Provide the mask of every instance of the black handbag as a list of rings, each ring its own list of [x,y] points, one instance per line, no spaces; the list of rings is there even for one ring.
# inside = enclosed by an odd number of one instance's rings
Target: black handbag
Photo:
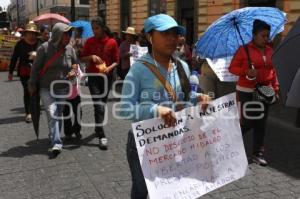
[[[276,102],[276,97],[274,89],[270,86],[267,86],[256,84],[256,88],[253,94],[253,97],[255,101],[260,101],[270,105]]]

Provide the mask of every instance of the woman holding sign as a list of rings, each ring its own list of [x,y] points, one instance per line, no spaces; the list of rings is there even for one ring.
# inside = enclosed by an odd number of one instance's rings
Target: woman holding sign
[[[173,54],[177,47],[179,35],[185,34],[185,28],[179,26],[173,18],[164,14],[159,14],[148,18],[144,24],[145,33],[147,33],[147,38],[150,43],[148,47],[149,53],[143,56],[132,65],[125,79],[122,91],[121,108],[120,115],[125,119],[130,119],[134,121],[139,121],[153,118],[158,116],[162,118],[167,126],[172,126],[176,124],[175,111],[179,111],[185,106],[195,104],[201,100],[208,100],[208,97],[196,93],[190,94],[190,87],[188,79],[190,74],[188,65],[182,60],[173,58]],[[127,148],[127,156],[132,176],[133,185],[132,183],[131,199],[146,199],[148,194],[147,188],[139,161],[133,133],[129,130]],[[175,102],[180,102],[180,106]],[[167,85],[166,87],[162,85]]]

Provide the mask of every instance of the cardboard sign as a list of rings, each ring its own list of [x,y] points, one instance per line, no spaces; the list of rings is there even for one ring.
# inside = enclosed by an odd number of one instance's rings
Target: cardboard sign
[[[177,122],[175,127],[168,127],[160,118],[156,118],[135,123],[132,124],[133,131],[136,143],[140,161],[147,186],[150,198],[161,199],[190,199],[197,198],[203,195],[238,179],[245,176],[248,165],[241,132],[235,94],[231,94],[211,102],[211,104],[205,112],[198,106],[188,108],[176,113]]]
[[[232,58],[233,57],[230,57],[226,58],[221,58],[212,60],[207,58],[208,59],[206,59],[208,63],[217,76],[220,80],[220,81],[229,82],[235,82],[238,80],[238,76],[236,76],[228,71],[228,68],[231,62]]]

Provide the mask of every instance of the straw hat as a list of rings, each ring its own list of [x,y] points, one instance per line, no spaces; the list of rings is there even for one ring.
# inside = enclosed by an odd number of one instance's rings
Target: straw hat
[[[131,27],[127,27],[126,31],[121,31],[126,34],[136,35],[135,28]]]
[[[39,33],[39,31],[36,25],[33,21],[30,21],[27,25],[26,23],[25,30],[24,28],[23,32],[30,32]]]

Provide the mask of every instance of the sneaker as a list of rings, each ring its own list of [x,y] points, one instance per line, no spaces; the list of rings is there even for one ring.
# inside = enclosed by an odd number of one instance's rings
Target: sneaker
[[[32,122],[32,118],[31,114],[27,114],[25,120],[26,123],[31,123]]]
[[[80,140],[82,137],[81,133],[77,132],[75,132],[75,135],[78,140]]]
[[[258,164],[262,166],[267,166],[268,164],[264,157],[264,156],[263,152],[257,152],[259,153],[254,153],[252,156],[252,161],[256,163],[257,164]]]
[[[57,145],[53,146],[49,151],[50,152],[55,156],[56,156],[61,153],[62,149],[62,148],[57,146]]]
[[[99,139],[99,148],[102,150],[107,150],[107,145],[108,141],[107,138],[104,137],[104,138]]]

